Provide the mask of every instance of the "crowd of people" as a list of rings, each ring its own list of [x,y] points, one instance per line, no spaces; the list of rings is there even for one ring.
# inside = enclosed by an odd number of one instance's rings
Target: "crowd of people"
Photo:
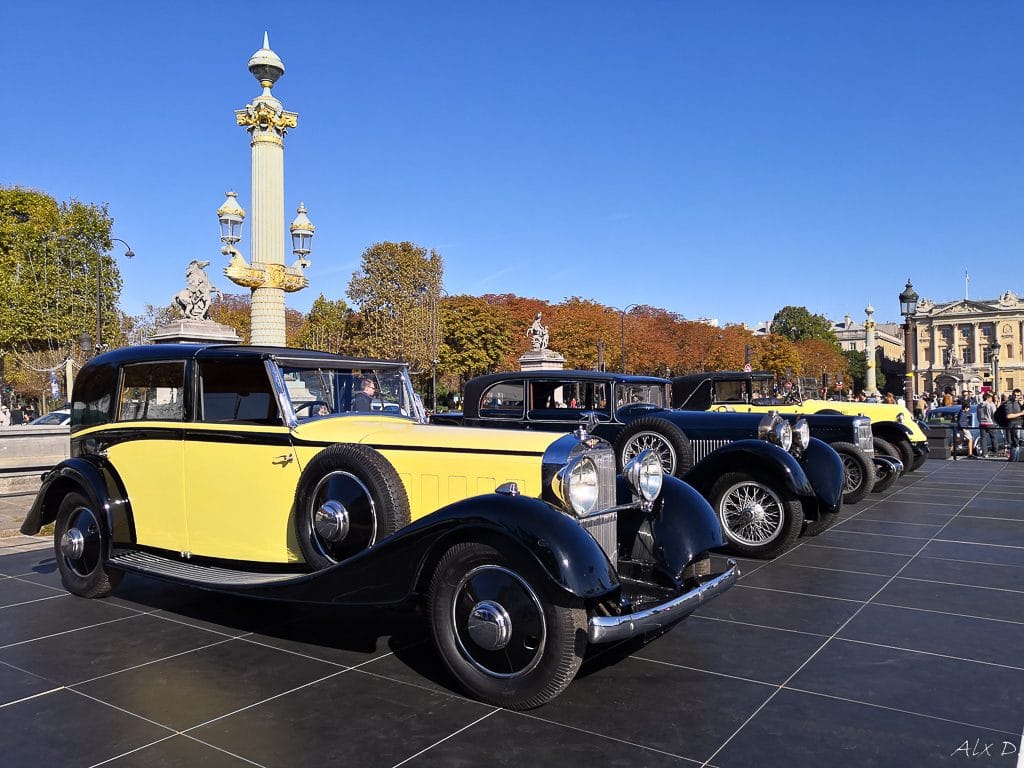
[[[960,406],[953,423],[955,435],[965,443],[969,444],[970,430],[974,425],[972,407],[976,411],[979,434],[978,455],[988,457],[1004,455],[997,436],[1002,435],[1006,451],[1013,458],[1024,442],[1021,433],[1024,423],[1024,395],[1020,388],[1015,388],[1009,393],[1003,393],[997,396],[990,391],[978,393],[966,389],[958,395],[954,390],[948,389],[941,394],[926,393],[915,400],[914,415],[918,418],[926,420],[935,408]],[[952,459],[957,459],[955,450]]]

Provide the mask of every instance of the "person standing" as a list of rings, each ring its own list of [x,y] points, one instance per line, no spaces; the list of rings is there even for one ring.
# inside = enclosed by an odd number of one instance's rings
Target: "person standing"
[[[0,427],[6,427],[11,425],[11,412],[6,404],[0,404]]]
[[[971,438],[969,429],[972,422],[969,399],[963,397],[960,401],[960,410],[957,414],[954,424],[953,436],[952,457],[955,462],[957,459],[958,445],[963,446],[965,456],[969,458],[973,456],[971,450]]]
[[[1004,407],[1007,424],[1005,429],[1007,445],[1010,451],[1010,458],[1014,458],[1014,449],[1018,449],[1021,445],[1019,431],[1022,425],[1021,419],[1024,415],[1024,397],[1020,388],[1014,388]]]
[[[998,427],[995,421],[996,406],[991,392],[984,392],[982,403],[978,405],[977,410],[980,432],[980,452],[983,457],[995,455],[997,449],[996,436]]]

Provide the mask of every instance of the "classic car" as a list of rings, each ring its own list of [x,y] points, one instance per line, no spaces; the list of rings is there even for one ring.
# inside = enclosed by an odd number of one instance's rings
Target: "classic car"
[[[671,411],[665,407],[668,381],[655,377],[573,370],[496,373],[475,378],[465,383],[463,414],[440,414],[435,423],[535,431],[564,431],[572,428],[583,418],[593,419],[592,432],[614,444],[620,468],[647,449],[656,452],[666,472],[686,481],[707,497],[718,515],[728,546],[737,553],[758,557],[773,557],[791,546],[802,532],[814,536],[833,522],[842,503],[843,465],[837,454],[824,443],[809,436],[805,423],[793,427],[778,416]]]
[[[972,455],[981,456],[980,425],[977,415],[977,405],[970,405],[971,425],[968,429],[968,436],[965,441],[960,434],[956,435],[954,448],[957,455],[968,456]],[[930,427],[948,430],[952,431],[961,410],[959,405],[939,406],[930,410],[927,415],[926,422]],[[1005,432],[1003,428],[997,426],[993,431],[995,442],[995,450],[997,454],[1002,454],[1006,448]]]
[[[746,379],[737,379],[733,372],[704,372],[676,377],[672,380],[672,407],[690,410],[777,412],[792,423],[801,418],[806,419],[812,435],[830,444],[843,460],[845,470],[844,503],[857,503],[872,491],[880,492],[888,489],[902,473],[905,468],[900,460],[875,451],[871,420],[863,415],[854,416],[829,413],[780,412],[779,406],[786,404],[778,398],[758,397],[760,391],[752,388],[753,381]]]
[[[785,386],[780,387],[770,371],[722,371],[713,373],[715,398],[728,398],[724,402],[712,399],[710,409],[726,404],[736,411],[759,412],[775,411],[801,414],[838,414],[870,417],[875,453],[899,459],[906,472],[916,471],[922,466],[929,453],[927,426],[913,417],[903,404],[836,401],[804,398],[795,390],[786,391]],[[675,408],[689,408],[688,401],[692,399],[704,400],[709,397],[706,390],[712,387],[712,374],[692,374],[672,379],[672,403]]]
[[[732,585],[738,574],[734,562],[713,575],[708,551],[723,544],[715,512],[693,488],[664,473],[652,452],[640,453],[616,476],[613,447],[582,430],[564,436],[445,428],[428,425],[404,365],[284,348],[169,344],[116,350],[94,358],[79,372],[72,397],[71,457],[48,472],[21,530],[30,535],[53,522],[55,555],[62,580],[69,592],[86,597],[105,597],[127,571],[253,597],[347,605],[424,600],[437,650],[456,679],[470,694],[500,707],[536,707],[554,697],[572,681],[588,643],[609,642],[663,629]]]

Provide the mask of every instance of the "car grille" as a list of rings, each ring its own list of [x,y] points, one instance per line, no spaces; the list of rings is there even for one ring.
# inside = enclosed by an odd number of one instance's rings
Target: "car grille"
[[[613,566],[617,568],[618,564],[617,551],[618,547],[617,530],[617,512],[611,512],[594,514],[580,520],[581,526],[589,532],[605,553]]]
[[[711,453],[716,450],[729,444],[731,440],[720,440],[691,440],[691,447],[692,459],[694,464],[702,460]]]
[[[609,448],[589,450],[587,454],[596,465],[598,472],[598,498],[594,513],[580,520],[582,527],[589,532],[601,547],[613,565],[617,565],[617,512],[602,512],[616,506],[616,465],[614,451]]]
[[[873,453],[873,436],[870,423],[861,423],[856,425],[857,446],[862,450],[868,453]]]

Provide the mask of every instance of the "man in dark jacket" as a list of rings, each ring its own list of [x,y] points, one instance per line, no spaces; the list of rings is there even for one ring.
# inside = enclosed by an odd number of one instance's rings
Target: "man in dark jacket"
[[[953,444],[952,457],[955,462],[957,459],[957,446],[962,445],[966,456],[973,459],[973,454],[971,450],[971,435],[969,429],[972,425],[972,418],[970,410],[970,402],[965,398],[960,400],[960,410],[956,418],[953,433]]]
[[[1007,445],[1011,452],[1011,459],[1013,455],[1013,449],[1020,447],[1020,442],[1019,431],[1022,425],[1021,418],[1024,417],[1024,397],[1020,388],[1015,388],[1005,404],[1004,411],[1007,419],[1006,434]]]
[[[998,427],[995,421],[996,406],[991,392],[984,392],[982,403],[978,405],[977,410],[980,432],[980,452],[982,456],[994,456],[997,449],[996,435]]]

